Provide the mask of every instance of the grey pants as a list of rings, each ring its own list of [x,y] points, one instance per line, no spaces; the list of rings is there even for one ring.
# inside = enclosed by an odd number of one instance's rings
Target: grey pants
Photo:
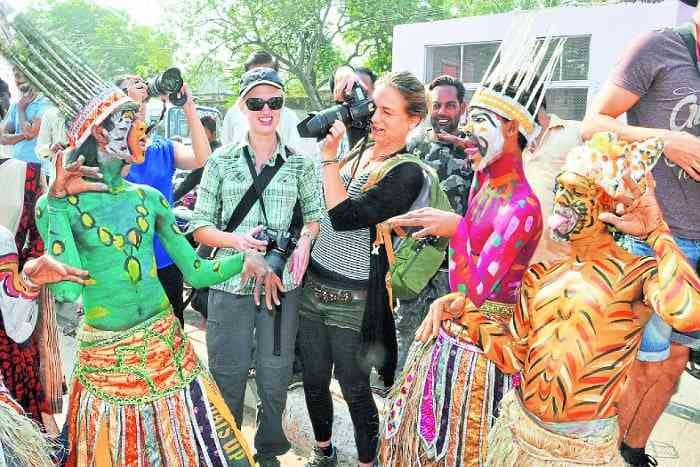
[[[449,293],[449,279],[447,271],[440,270],[416,299],[409,301],[401,301],[399,307],[395,312],[394,318],[395,318],[398,349],[398,359],[395,377],[395,381],[399,381],[407,357],[412,344],[415,340],[415,334],[418,328],[427,314],[432,303],[436,299]]]
[[[291,446],[282,429],[282,415],[285,408],[288,383],[292,373],[295,343],[299,321],[298,312],[301,294],[299,289],[287,292],[281,300],[281,356],[273,356],[274,332],[274,319],[265,307],[264,300],[260,307],[256,306],[251,295],[237,295],[211,289],[209,295],[206,339],[210,370],[223,396],[237,423],[242,426],[245,392],[251,361],[252,350],[254,343],[256,348],[256,381],[259,398],[257,406],[256,429],[254,446],[258,454],[264,456],[278,456],[287,452]]]

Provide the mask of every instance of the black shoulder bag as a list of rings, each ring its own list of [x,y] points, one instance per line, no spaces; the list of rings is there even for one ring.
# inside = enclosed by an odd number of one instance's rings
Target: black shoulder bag
[[[256,185],[263,189],[268,185],[277,172],[285,162],[283,158],[278,157],[274,166],[265,166],[248,189],[232,214],[224,230],[226,232],[233,232],[247,215],[252,207],[259,198],[258,195]],[[191,301],[192,308],[207,318],[208,314],[208,299],[209,287],[198,289],[194,289],[184,304],[185,309]],[[197,250],[197,254],[204,259],[214,259],[218,251],[218,248],[208,246],[200,244]],[[249,157],[247,151],[244,157]],[[223,199],[222,201],[222,210],[223,208]]]

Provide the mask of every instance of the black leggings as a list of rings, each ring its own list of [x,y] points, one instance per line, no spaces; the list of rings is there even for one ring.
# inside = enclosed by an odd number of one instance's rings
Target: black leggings
[[[361,369],[358,361],[360,349],[360,336],[359,332],[334,326],[328,326],[320,321],[310,320],[301,316],[298,335],[298,343],[303,365],[303,384],[306,402],[316,440],[321,442],[330,440],[332,435],[333,411],[332,397],[329,388],[333,368],[335,364],[335,376],[338,381],[344,398],[348,405],[353,425],[359,461],[363,463],[370,463],[375,459],[377,448],[379,427],[378,412],[370,388],[369,374]]]
[[[183,315],[184,309],[183,290],[184,292],[183,275],[175,264],[157,270],[158,277],[173,308],[173,312],[184,328],[184,319]]]

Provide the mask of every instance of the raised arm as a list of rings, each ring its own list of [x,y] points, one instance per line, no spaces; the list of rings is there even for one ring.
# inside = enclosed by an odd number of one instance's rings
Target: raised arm
[[[205,287],[220,283],[241,272],[243,268],[244,254],[240,253],[218,260],[206,260],[199,257],[180,230],[167,200],[156,190],[145,187],[148,204],[156,215],[156,232],[168,254],[181,271],[186,281],[196,288]]]
[[[495,221],[492,232],[475,261],[466,229],[476,227],[468,225],[466,220],[461,223],[457,235],[450,246],[461,251],[455,251],[453,258],[456,263],[455,272],[451,271],[451,280],[457,289],[466,294],[476,307],[480,307],[485,301],[496,289],[505,275],[513,266],[522,247],[532,240],[536,240],[542,232],[540,207],[529,199],[518,200],[514,199],[511,207],[500,213]]]
[[[644,286],[645,301],[670,325],[675,329],[682,332],[700,331],[700,281],[697,274],[683,253],[675,242],[667,225],[663,223],[649,235],[646,241],[651,247],[654,252],[657,262],[657,272],[645,281]]]
[[[643,194],[641,187],[627,178],[623,179],[633,195],[630,201],[621,197],[618,201],[624,205],[624,214],[620,216],[610,213],[601,214],[600,219],[611,224],[624,233],[646,239],[653,251],[657,262],[656,272],[644,279],[644,298],[646,303],[667,322],[674,328],[682,332],[700,331],[700,280],[696,272],[675,242],[668,226],[663,219],[655,194],[653,175],[646,173],[646,190]]]

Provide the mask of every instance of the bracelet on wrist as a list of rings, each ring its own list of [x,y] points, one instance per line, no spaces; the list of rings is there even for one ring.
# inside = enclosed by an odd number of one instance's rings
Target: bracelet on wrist
[[[325,160],[321,161],[321,167],[331,166],[339,163],[339,160],[335,159],[331,160]]]

